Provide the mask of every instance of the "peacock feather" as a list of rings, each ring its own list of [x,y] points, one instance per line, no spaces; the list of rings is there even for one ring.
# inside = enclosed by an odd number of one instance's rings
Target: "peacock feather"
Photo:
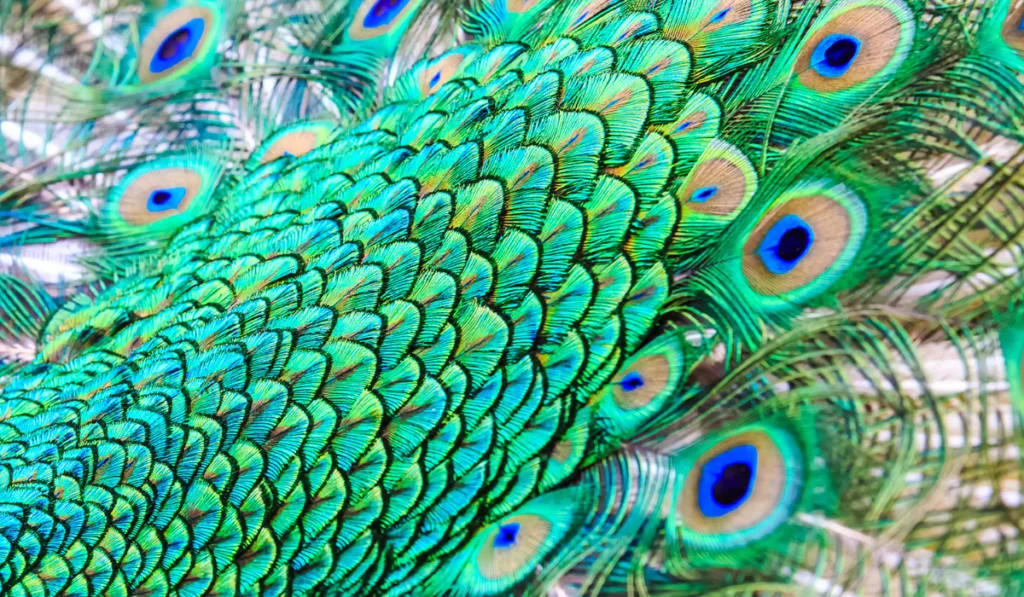
[[[13,596],[200,595],[1024,595],[1024,433],[1024,3],[1020,0],[298,0],[0,0],[0,593]]]

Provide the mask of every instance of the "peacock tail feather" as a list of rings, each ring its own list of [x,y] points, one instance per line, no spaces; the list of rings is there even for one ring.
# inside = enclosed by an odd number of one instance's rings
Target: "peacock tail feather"
[[[127,1],[0,0],[0,594],[16,596],[170,595],[1016,595],[1024,593],[1022,416],[1024,404],[1024,4],[1019,0],[577,0]]]

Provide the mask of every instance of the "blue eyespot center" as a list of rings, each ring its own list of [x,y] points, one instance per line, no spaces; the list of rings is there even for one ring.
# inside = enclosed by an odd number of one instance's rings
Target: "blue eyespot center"
[[[368,28],[375,28],[390,24],[393,19],[398,15],[408,2],[410,0],[377,0],[367,13],[363,20],[363,27]]]
[[[811,58],[811,65],[820,75],[830,78],[837,78],[843,76],[849,70],[859,53],[862,45],[860,41],[855,37],[843,34],[831,34],[821,40],[815,49]]]
[[[201,18],[194,18],[175,30],[162,41],[150,62],[149,70],[153,73],[160,73],[172,68],[193,56],[201,41],[207,23]]]
[[[644,382],[643,378],[638,372],[630,371],[625,375],[620,383],[623,391],[630,392],[640,388],[644,386]]]
[[[147,210],[152,213],[156,213],[173,210],[178,208],[185,196],[187,191],[184,187],[174,187],[154,190],[147,199]]]
[[[718,190],[718,186],[706,186],[696,190],[691,196],[691,201],[699,203],[703,203],[707,201],[717,194]]]
[[[698,491],[698,505],[704,516],[711,518],[723,516],[737,509],[749,499],[756,479],[758,460],[757,449],[751,445],[740,445],[723,452],[705,464],[701,472]]]
[[[429,83],[429,87],[432,88],[436,86],[440,80],[441,76],[441,72],[439,71],[434,74]]]
[[[721,21],[725,19],[725,18],[731,10],[731,8],[725,8],[717,13],[710,19],[710,23],[716,23]]]
[[[798,216],[790,214],[780,219],[766,234],[757,252],[763,264],[773,274],[784,274],[789,272],[797,266],[813,245],[815,239],[813,229],[802,219]]]
[[[494,547],[501,549],[508,548],[515,545],[520,528],[520,524],[515,522],[500,525],[494,540]]]

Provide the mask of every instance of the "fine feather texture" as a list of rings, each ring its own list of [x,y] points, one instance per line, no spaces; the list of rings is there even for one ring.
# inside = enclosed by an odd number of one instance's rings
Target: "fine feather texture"
[[[0,592],[12,595],[874,595],[1015,595],[1024,590],[1019,530],[1024,520],[1020,417],[1024,410],[1024,276],[1024,4],[1016,0],[799,0],[451,0],[52,2],[0,1]]]

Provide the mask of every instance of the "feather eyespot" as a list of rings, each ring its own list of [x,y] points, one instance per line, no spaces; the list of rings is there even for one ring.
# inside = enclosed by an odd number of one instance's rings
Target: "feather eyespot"
[[[867,228],[867,209],[859,198],[843,186],[832,187],[826,182],[814,182],[795,187],[774,203],[753,227],[742,246],[741,275],[756,294],[761,308],[770,311],[810,299],[821,294],[846,272],[860,250]]]
[[[634,356],[626,360],[604,389],[598,392],[592,399],[598,406],[600,416],[607,422],[608,431],[617,436],[630,434],[661,412],[667,401],[677,398],[676,393],[685,375],[686,362],[682,344],[677,334],[670,332],[658,338],[643,348]]]
[[[684,227],[687,219],[692,220],[707,217],[719,220],[729,219],[747,204],[757,188],[757,176],[750,162],[743,153],[733,146],[717,139],[710,144],[691,171],[677,196],[682,204]]]
[[[686,548],[695,548],[714,552],[738,548],[769,535],[787,520],[800,501],[805,481],[804,454],[794,434],[781,427],[767,423],[757,424],[701,442],[681,454],[675,491],[676,537]]]
[[[842,0],[828,7],[803,43],[796,62],[799,83],[816,92],[829,93],[843,91],[868,82],[884,82],[885,78],[895,72],[908,56],[914,39],[915,21],[914,13],[900,0],[894,0],[882,3],[877,0]]]
[[[224,14],[216,6],[208,6],[203,2],[152,15],[149,23],[144,26],[138,58],[137,74],[140,82],[149,83],[172,78],[180,78],[198,72],[214,58],[219,34],[224,21]]]
[[[537,567],[550,552],[562,543],[577,523],[577,514],[572,507],[579,499],[574,490],[568,489],[544,494],[519,507],[515,512],[481,530],[458,556],[448,561],[456,583],[443,587],[446,593],[456,595],[485,595],[508,594],[511,589],[534,573]]]
[[[209,211],[210,200],[220,175],[219,161],[200,155],[166,156],[142,165],[129,172],[111,194],[107,202],[105,222],[110,231],[119,234],[150,234],[159,236],[173,231],[188,218]]]
[[[670,365],[664,354],[654,354],[638,359],[625,371],[612,382],[615,386],[613,392],[616,402],[620,408],[631,410],[646,406],[664,390],[669,380],[669,369]]]
[[[522,576],[529,571],[529,563],[542,554],[544,545],[554,529],[551,521],[540,515],[532,513],[523,513],[508,518],[494,525],[476,559],[479,575],[490,581],[500,581]]]

